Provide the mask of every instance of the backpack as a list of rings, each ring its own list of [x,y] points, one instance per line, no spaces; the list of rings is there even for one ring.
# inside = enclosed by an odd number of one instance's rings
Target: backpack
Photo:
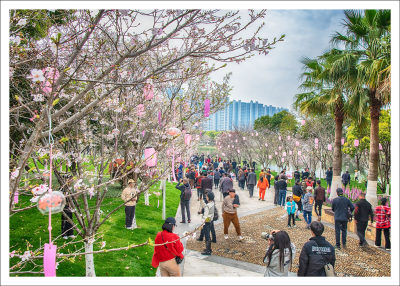
[[[191,187],[189,186],[185,186],[183,197],[184,200],[190,200],[192,194]]]
[[[312,196],[310,196],[308,202],[310,205],[313,205],[314,201],[314,197]]]
[[[218,211],[216,206],[214,204],[214,214],[213,221],[217,221],[219,217]]]

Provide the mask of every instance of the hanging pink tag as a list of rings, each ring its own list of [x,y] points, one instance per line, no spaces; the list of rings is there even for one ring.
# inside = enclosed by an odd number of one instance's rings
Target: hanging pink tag
[[[145,84],[143,92],[143,94],[146,100],[149,100],[153,99],[154,95],[154,90],[152,85],[150,84]]]
[[[156,166],[157,162],[157,154],[154,148],[150,147],[149,147],[144,150],[144,153],[146,164],[148,167],[152,167]]]
[[[209,117],[210,113],[210,101],[209,99],[205,99],[204,102],[204,115],[205,117]]]
[[[162,126],[161,117],[161,111],[159,111],[158,114],[158,123],[160,127]]]
[[[191,140],[192,136],[189,134],[185,134],[184,140],[186,145],[190,145]]]
[[[19,200],[19,193],[17,190],[14,194],[14,204],[17,204]]]
[[[45,277],[55,277],[56,275],[56,252],[57,246],[53,244],[46,243],[44,246],[44,269]]]

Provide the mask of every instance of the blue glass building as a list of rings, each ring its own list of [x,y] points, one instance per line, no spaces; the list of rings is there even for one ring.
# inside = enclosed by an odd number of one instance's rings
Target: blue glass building
[[[269,105],[264,105],[260,103],[251,101],[249,103],[233,100],[228,103],[225,108],[213,114],[204,122],[203,127],[203,131],[221,131],[232,130],[236,127],[241,128],[248,128],[253,126],[255,120],[260,117],[266,115],[272,116],[276,113],[280,112],[284,110],[289,110],[286,108],[276,107]]]

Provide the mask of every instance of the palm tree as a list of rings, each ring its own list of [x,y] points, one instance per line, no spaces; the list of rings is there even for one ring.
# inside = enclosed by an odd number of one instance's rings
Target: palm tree
[[[364,111],[368,107],[371,119],[370,138],[370,147],[367,194],[366,196],[372,205],[377,205],[377,189],[379,154],[379,118],[381,107],[390,103],[390,93],[384,87],[390,80],[390,10],[365,10],[364,12],[353,10],[347,10],[345,14],[344,26],[346,30],[346,34],[336,33],[332,38],[332,43],[340,45],[344,45],[346,49],[342,51],[341,56],[336,59],[332,66],[334,72],[343,70],[343,68],[348,68],[351,63],[346,60],[349,58],[356,58],[357,80],[349,85],[352,91],[351,103],[360,101],[365,103],[364,107],[360,107],[356,112],[360,121],[365,114]]]
[[[307,92],[295,95],[294,107],[303,114],[310,115],[322,115],[328,113],[332,114],[335,120],[335,137],[333,163],[333,171],[332,190],[336,190],[341,184],[342,154],[341,145],[341,141],[343,129],[343,123],[348,113],[348,101],[346,95],[344,84],[343,75],[347,76],[351,73],[345,73],[337,72],[335,75],[331,70],[331,64],[338,51],[332,50],[317,59],[304,58],[300,61],[304,64],[304,73],[301,75],[304,80],[300,87]],[[332,191],[330,197],[331,200],[336,196],[336,192]]]

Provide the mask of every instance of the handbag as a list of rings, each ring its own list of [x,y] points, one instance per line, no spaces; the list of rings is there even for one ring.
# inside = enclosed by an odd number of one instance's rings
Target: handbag
[[[324,269],[327,277],[335,277],[335,274],[333,265],[327,261],[325,257],[322,254],[322,257],[325,262]],[[317,246],[319,246],[317,242],[315,241],[313,242],[315,242]]]
[[[181,263],[182,263],[183,259],[178,256],[175,256],[175,260],[178,265]],[[172,255],[174,255],[168,248],[165,243],[164,246]],[[161,237],[164,244],[164,240],[161,232]]]
[[[301,198],[300,196],[293,195],[293,199],[295,202],[299,202]]]

